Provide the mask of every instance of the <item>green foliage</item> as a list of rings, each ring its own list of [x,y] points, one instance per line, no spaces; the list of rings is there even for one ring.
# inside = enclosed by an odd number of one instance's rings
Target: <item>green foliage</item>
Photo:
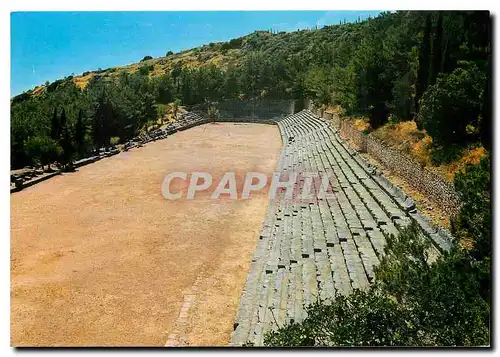
[[[452,231],[457,240],[449,252],[436,257],[429,241],[414,222],[396,237],[392,236],[388,239],[384,257],[375,271],[376,278],[371,290],[364,292],[356,291],[347,297],[339,296],[332,301],[321,301],[307,307],[307,317],[300,323],[291,323],[267,334],[263,342],[268,346],[489,346],[490,340],[491,203],[491,169],[490,156],[485,156],[478,165],[467,167],[465,171],[457,174],[455,178],[455,187],[463,203],[459,215],[452,220]],[[456,242],[469,238],[474,238],[474,246],[470,251],[462,249]]]
[[[489,343],[489,306],[479,293],[480,285],[475,264],[469,257],[467,252],[455,246],[450,253],[446,253],[434,262],[429,252],[430,243],[428,238],[423,237],[415,223],[398,236],[389,240],[386,249],[386,256],[376,270],[378,284],[376,288],[391,297],[395,298],[398,303],[406,308],[405,317],[415,328],[415,338],[419,341],[418,345],[436,345],[443,346],[466,345],[483,345]]]
[[[462,153],[463,153],[464,149],[463,145],[455,144],[450,145],[442,146],[434,145],[432,146],[431,155],[431,160],[434,165],[439,165],[449,163],[454,161],[461,157]]]
[[[243,38],[241,37],[239,38],[232,39],[229,41],[229,45],[232,47],[230,48],[238,48],[242,45],[243,41]]]
[[[57,113],[57,108],[54,108],[54,111],[51,122],[51,126],[50,137],[54,140],[58,141],[60,137],[61,131],[61,125],[59,117]]]
[[[16,104],[21,103],[30,99],[31,95],[32,94],[28,91],[27,91],[13,97],[11,101],[12,104]]]
[[[168,113],[169,109],[169,105],[165,104],[156,104],[156,108],[157,116],[158,119],[166,117]]]
[[[438,16],[433,43],[432,50],[432,62],[430,68],[430,72],[429,85],[433,85],[435,82],[439,73],[443,72],[443,53],[444,55],[443,46],[443,37],[444,33],[443,24],[443,13],[438,11]]]
[[[472,63],[465,63],[465,68],[457,68],[453,72],[439,76],[435,85],[430,86],[423,96],[420,102],[420,110],[418,115],[418,119],[431,136],[436,144],[442,144],[447,145],[455,143],[463,144],[471,141],[466,129],[468,125],[478,126],[481,109],[483,91],[486,79],[486,74],[478,69],[476,65]]]
[[[115,136],[116,137],[111,137],[110,140],[110,144],[111,146],[115,146],[120,142],[120,138]]]
[[[219,118],[219,112],[216,106],[214,105],[210,105],[208,109],[208,115],[210,119],[215,119]]]
[[[225,43],[219,43],[193,49],[201,62],[217,56],[217,51],[228,54],[223,59],[229,61],[218,68],[207,63],[197,68],[185,65],[184,60],[173,62],[168,59],[159,60],[171,64],[171,68],[161,75],[151,75],[154,66],[140,62],[137,73],[131,74],[121,69],[118,75],[109,76],[113,69],[95,71],[87,87],[81,90],[68,78],[55,81],[38,90],[36,97],[31,91],[12,98],[11,105],[11,162],[14,167],[21,167],[31,161],[23,147],[24,140],[34,135],[51,135],[51,128],[60,129],[60,124],[51,125],[50,120],[55,110],[59,113],[65,108],[70,128],[74,128],[80,111],[93,128],[86,136],[94,145],[106,144],[111,136],[118,136],[125,140],[146,123],[156,118],[156,104],[169,104],[177,97],[185,105],[219,101],[228,98],[311,99],[318,105],[339,104],[347,115],[362,115],[368,117],[372,128],[382,125],[391,118],[392,122],[410,119],[418,115],[418,125],[425,122],[436,146],[446,149],[452,142],[481,140],[489,148],[491,119],[491,45],[489,13],[480,11],[442,12],[397,11],[392,13],[383,13],[374,19],[324,27],[320,30],[273,33],[269,31],[258,31]],[[419,99],[424,107],[419,115]],[[55,131],[53,137],[61,137]],[[167,57],[174,54],[169,50]]]
[[[305,82],[306,95],[312,98],[316,105],[326,105],[332,102],[333,92],[333,83],[331,79],[332,75],[332,71],[328,71],[326,68],[318,67],[313,67],[306,73]]]
[[[62,154],[63,151],[58,142],[47,136],[35,136],[27,139],[24,143],[24,148],[29,157],[33,160],[35,164],[42,165],[47,165],[58,160]]]
[[[391,299],[374,293],[368,293],[357,290],[347,297],[338,295],[333,302],[319,301],[306,308],[307,316],[302,323],[293,323],[266,335],[264,342],[266,346],[287,347],[305,346],[326,347],[367,346],[392,346],[413,345],[405,343],[411,339],[411,328],[405,320],[403,309]]]
[[[454,181],[454,186],[463,204],[459,215],[452,220],[452,225],[453,233],[459,238],[463,238],[468,239],[473,238],[475,242],[475,246],[472,252],[473,256],[478,260],[491,256],[491,228],[492,224],[491,207],[491,161],[489,155],[481,159],[479,165],[470,165],[462,172],[456,173]]]
[[[421,42],[419,47],[418,68],[418,72],[416,84],[415,97],[415,106],[418,112],[419,106],[419,102],[423,94],[427,89],[428,85],[431,56],[431,32],[432,28],[431,15],[429,12],[425,17],[425,25]]]
[[[74,138],[75,142],[75,148],[79,156],[82,157],[84,156],[86,151],[85,138],[86,132],[87,130],[86,125],[84,121],[83,115],[83,111],[81,108],[78,113],[77,121],[76,121]]]
[[[346,296],[338,296],[332,301],[320,301],[307,307],[307,317],[300,323],[292,323],[266,335],[264,341],[267,346],[323,346],[327,347],[350,346],[472,346],[489,344],[489,304],[480,296],[476,268],[466,252],[456,247],[449,253],[434,260],[430,257],[428,239],[424,238],[415,223],[395,237],[389,239],[385,250],[386,254],[376,271],[376,280],[371,290],[364,292],[355,290],[353,294]]]
[[[140,67],[139,66],[138,72],[142,75],[148,75],[150,71],[154,70],[153,69],[153,65],[144,65]]]
[[[70,129],[68,125],[64,125],[62,131],[60,142],[60,145],[63,151],[61,157],[61,162],[64,164],[70,164],[74,158],[74,155],[76,151],[72,141],[72,134]]]
[[[178,114],[179,107],[181,103],[180,99],[176,98],[172,104],[172,110],[174,118],[177,118],[177,114]]]
[[[220,48],[223,53],[224,53],[231,49],[232,47],[228,42],[224,42],[221,46]]]
[[[148,55],[144,57],[143,58],[141,61],[142,62],[153,59],[153,57]]]

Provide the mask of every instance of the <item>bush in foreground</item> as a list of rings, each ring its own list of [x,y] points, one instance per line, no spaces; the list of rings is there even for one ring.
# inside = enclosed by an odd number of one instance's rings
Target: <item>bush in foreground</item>
[[[418,227],[413,224],[397,237],[391,237],[386,248],[386,256],[380,264],[376,272],[377,279],[371,290],[366,292],[356,291],[347,297],[339,296],[332,301],[320,301],[307,307],[307,317],[300,323],[292,323],[267,334],[264,341],[266,346],[307,346],[330,347],[355,346],[476,346],[489,344],[489,305],[481,296],[479,292],[478,271],[468,253],[457,246],[449,253],[441,256],[434,261],[430,258],[428,241],[422,237]]]

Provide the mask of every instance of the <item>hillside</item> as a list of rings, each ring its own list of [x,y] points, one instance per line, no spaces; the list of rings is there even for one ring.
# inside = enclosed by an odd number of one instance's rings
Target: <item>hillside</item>
[[[258,31],[227,42],[217,42],[175,53],[169,52],[163,57],[145,59],[128,65],[90,71],[55,81],[52,85],[61,83],[65,80],[71,80],[79,89],[84,89],[91,79],[114,79],[121,73],[135,73],[142,67],[153,67],[149,71],[149,78],[158,77],[166,73],[170,73],[177,67],[193,69],[216,67],[226,70],[232,66],[237,67],[241,66],[244,59],[255,51],[259,51],[269,56],[273,54],[277,55],[284,54],[288,55],[292,53],[297,54],[309,53],[311,58],[314,57],[314,51],[319,43],[336,38],[336,33],[331,33],[336,26],[328,26],[323,29],[273,33],[269,31]],[[14,101],[26,95],[36,96],[44,94],[51,84],[43,84],[15,97]],[[295,45],[291,48],[286,48],[291,44]],[[306,44],[311,40],[316,41]]]
[[[49,86],[53,88],[67,80],[72,81],[79,89],[84,89],[91,79],[102,79],[106,80],[115,79],[122,73],[136,73],[142,68],[150,67],[148,73],[150,78],[158,77],[166,73],[171,74],[176,68],[193,69],[216,67],[225,70],[231,67],[241,67],[253,55],[257,54],[268,60],[274,58],[277,63],[284,60],[293,60],[296,67],[307,63],[320,64],[328,57],[334,56],[335,44],[357,38],[359,30],[368,25],[367,21],[356,23],[347,23],[339,25],[326,26],[320,29],[302,30],[287,32],[256,31],[250,34],[224,42],[211,43],[176,53],[169,52],[163,57],[145,59],[128,65],[90,71],[77,75],[71,75],[53,82],[40,85],[13,98],[13,102],[29,96],[37,96],[46,93]],[[300,67],[294,69],[300,72]],[[332,59],[326,59],[328,63]],[[145,58],[151,57],[146,54]]]
[[[315,29],[276,33],[259,31],[225,42],[214,43],[157,58],[146,56],[141,61],[126,66],[95,70],[44,84],[11,99],[12,146],[11,165],[16,168],[53,159],[61,144],[62,126],[67,126],[66,148],[77,147],[81,155],[92,149],[117,140],[121,142],[133,136],[165,114],[165,106],[175,101],[184,106],[230,99],[312,99],[316,106],[337,105],[346,116],[365,117],[371,129],[375,130],[388,124],[396,124],[408,121],[430,137],[426,149],[434,164],[449,163],[459,158],[464,148],[482,145],[488,150],[491,145],[489,131],[491,121],[490,88],[491,55],[489,13],[484,11],[468,12],[428,12],[401,11],[393,13],[383,13],[376,18],[354,23],[347,23]]]

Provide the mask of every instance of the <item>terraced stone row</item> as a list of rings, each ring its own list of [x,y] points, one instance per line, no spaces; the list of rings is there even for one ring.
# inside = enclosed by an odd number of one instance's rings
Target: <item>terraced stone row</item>
[[[264,333],[288,322],[301,322],[305,316],[304,306],[312,303],[317,299],[333,299],[339,294],[349,294],[354,289],[367,289],[375,278],[374,271],[383,255],[387,238],[392,234],[396,234],[413,220],[427,224],[426,218],[417,211],[411,199],[398,192],[391,192],[393,188],[353,151],[348,148],[329,124],[308,111],[303,111],[277,121],[284,145],[281,151],[278,170],[283,174],[300,173],[294,187],[294,198],[288,199],[283,190],[270,202],[267,215],[257,247],[253,256],[249,274],[241,299],[234,326],[231,345],[239,345],[249,342],[262,346]],[[447,249],[450,241],[430,225],[428,236],[434,240],[435,246],[430,253],[437,256],[442,249]],[[312,184],[302,173],[316,172],[326,179],[329,189],[323,192],[320,184]],[[306,199],[298,195],[305,186],[310,186],[312,194]]]

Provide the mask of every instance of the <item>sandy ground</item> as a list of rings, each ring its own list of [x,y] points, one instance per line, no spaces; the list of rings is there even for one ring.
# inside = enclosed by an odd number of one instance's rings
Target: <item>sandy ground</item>
[[[168,138],[83,167],[77,172],[56,177],[11,195],[11,344],[15,346],[101,346],[228,345],[233,322],[252,256],[266,212],[268,202],[265,191],[249,200],[208,200],[208,194],[197,195],[195,200],[167,201],[161,194],[161,184],[166,173],[174,171],[207,171],[216,176],[230,170],[242,174],[248,171],[273,172],[277,163],[281,143],[277,127],[254,124],[209,124],[178,133]]]

